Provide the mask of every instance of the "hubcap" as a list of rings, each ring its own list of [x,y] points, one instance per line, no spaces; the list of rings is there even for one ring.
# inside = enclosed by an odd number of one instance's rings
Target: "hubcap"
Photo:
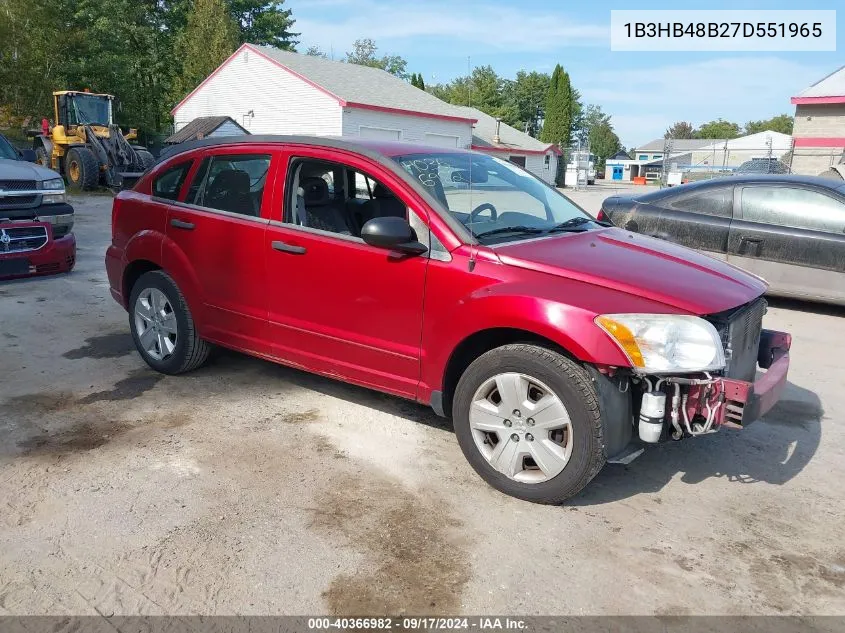
[[[554,392],[541,381],[521,373],[503,373],[488,379],[476,391],[469,411],[469,422],[476,448],[494,468],[511,479],[524,483],[539,483],[553,478],[565,468],[571,456],[573,444],[572,424],[566,408]]]
[[[75,161],[71,161],[69,167],[69,173],[71,180],[76,181],[80,180],[80,168],[79,164]]]
[[[159,361],[164,360],[172,355],[177,343],[178,328],[175,313],[169,300],[165,294],[156,288],[147,288],[140,293],[135,303],[134,310],[134,322],[137,336],[144,351],[152,358]]]

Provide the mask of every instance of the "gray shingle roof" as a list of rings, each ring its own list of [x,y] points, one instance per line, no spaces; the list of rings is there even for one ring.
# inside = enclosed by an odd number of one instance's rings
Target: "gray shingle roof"
[[[228,120],[242,130],[244,134],[249,134],[249,132],[228,116],[208,116],[206,117],[199,117],[194,119],[177,132],[165,139],[165,144],[175,144],[208,136]]]
[[[413,86],[409,83],[380,69],[330,60],[324,58],[283,51],[272,47],[249,44],[249,48],[285,67],[338,98],[344,106],[358,104],[418,112],[435,115],[462,118],[472,118],[430,94]]]
[[[457,110],[464,113],[469,118],[474,118],[478,121],[473,127],[473,145],[477,146],[504,149],[536,151],[545,151],[551,146],[502,122],[499,129],[500,143],[494,143],[493,139],[496,129],[496,119],[489,115],[477,109],[465,106],[451,106]]]
[[[845,65],[815,83],[800,93],[796,98],[817,97],[822,97],[845,96]]]

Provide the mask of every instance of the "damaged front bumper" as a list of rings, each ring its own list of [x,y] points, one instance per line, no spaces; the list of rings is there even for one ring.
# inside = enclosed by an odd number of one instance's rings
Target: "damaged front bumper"
[[[767,371],[753,382],[742,381],[725,377],[716,378],[712,383],[690,386],[684,405],[684,412],[687,420],[713,419],[707,429],[721,426],[740,428],[746,426],[766,414],[777,403],[786,384],[790,360],[791,334],[763,329],[760,338],[757,360],[758,367]]]

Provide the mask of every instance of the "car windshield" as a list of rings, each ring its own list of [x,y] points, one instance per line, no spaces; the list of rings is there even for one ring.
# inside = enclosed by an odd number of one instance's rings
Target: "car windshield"
[[[2,136],[0,136],[0,158],[7,159],[17,160],[18,156],[14,149],[8,141]]]
[[[71,114],[71,122],[77,124],[85,124],[110,125],[109,108],[109,99],[101,96],[75,94],[72,99]]]
[[[429,153],[393,157],[410,175],[416,179],[460,222],[482,243],[495,243],[557,232],[580,232],[601,226],[584,211],[559,192],[523,170],[501,159],[481,154],[480,153]]]

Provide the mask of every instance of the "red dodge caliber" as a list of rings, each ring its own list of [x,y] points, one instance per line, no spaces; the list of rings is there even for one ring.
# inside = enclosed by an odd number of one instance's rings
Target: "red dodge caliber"
[[[790,335],[762,329],[764,280],[694,251],[599,223],[552,187],[504,160],[479,153],[414,145],[318,138],[253,136],[205,140],[178,146],[113,202],[112,243],[105,260],[113,296],[128,312],[132,335],[143,359],[157,371],[176,375],[201,366],[213,344],[429,404],[438,414],[452,417],[458,442],[471,466],[491,485],[508,494],[534,502],[559,503],[580,491],[608,461],[629,461],[647,445],[743,426],[771,409],[787,381]]]

